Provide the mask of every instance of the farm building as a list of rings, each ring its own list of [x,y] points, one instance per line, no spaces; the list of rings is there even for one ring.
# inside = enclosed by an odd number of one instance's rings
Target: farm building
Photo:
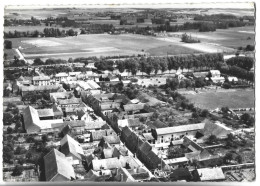
[[[225,78],[220,76],[221,74],[219,70],[210,70],[211,78],[211,80],[215,83],[220,83],[218,82],[223,83],[225,80]]]
[[[157,143],[162,143],[169,142],[173,139],[174,140],[179,139],[185,136],[190,136],[194,137],[198,131],[204,129],[205,123],[199,123],[197,124],[182,125],[180,126],[170,127],[162,128],[152,129],[152,133]]]
[[[38,111],[32,107],[30,106],[29,106],[23,110],[24,126],[25,129],[27,133],[34,133],[42,131],[42,132],[45,131],[52,130],[50,131],[60,130],[58,129],[63,122],[63,120],[61,119],[50,119],[51,116],[51,118],[53,117],[53,113],[52,112],[48,110],[43,112],[41,109],[40,114],[40,117],[39,115]],[[40,119],[43,118],[47,120],[42,120]],[[41,115],[43,117],[40,118]]]

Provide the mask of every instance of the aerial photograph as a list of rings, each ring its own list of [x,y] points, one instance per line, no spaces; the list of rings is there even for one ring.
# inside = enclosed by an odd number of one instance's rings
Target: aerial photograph
[[[72,183],[115,182],[162,182],[254,182],[256,178],[255,167],[255,5],[247,6],[221,7],[189,6],[150,6],[146,5],[94,7],[69,5],[65,7],[44,6],[40,7],[6,6],[4,10],[3,26],[3,67],[2,72],[3,90],[2,181],[7,182],[68,182]]]

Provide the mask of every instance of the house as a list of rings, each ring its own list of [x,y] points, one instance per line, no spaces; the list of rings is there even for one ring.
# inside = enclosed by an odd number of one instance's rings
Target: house
[[[50,93],[50,100],[54,103],[58,102],[58,100],[63,99],[69,99],[74,98],[74,96],[73,92],[52,92],[54,93]]]
[[[140,122],[139,118],[132,118],[130,119],[131,118],[127,119],[118,120],[118,127],[120,128],[124,128],[122,127],[128,126],[130,128],[134,129],[134,128],[142,126],[141,122]]]
[[[132,114],[137,113],[144,109],[145,108],[145,104],[143,103],[140,103],[136,104],[129,104],[123,105],[124,111],[128,113],[128,114]]]
[[[59,73],[54,76],[57,83],[58,82],[63,82],[67,81],[68,75],[67,73],[61,72]]]
[[[192,172],[193,178],[194,176],[194,181],[202,181],[206,182],[213,181],[223,181],[225,180],[225,176],[221,168],[219,167],[215,167],[217,168],[207,168],[197,169],[193,171]]]
[[[145,165],[148,169],[152,169],[161,168],[165,170],[170,168],[169,167],[164,160],[157,155],[152,149],[152,147],[148,142],[144,142],[143,144],[138,147],[137,152],[137,156]]]
[[[218,82],[223,83],[224,83],[225,79],[224,77],[221,77],[221,74],[219,70],[210,70],[210,72],[209,72],[211,75],[211,80],[215,83],[220,83]]]
[[[89,122],[82,120],[75,120],[71,121],[64,121],[64,125],[62,127],[61,125],[60,131],[65,135],[69,133],[67,132],[70,132],[78,134],[82,134],[84,132],[92,130],[99,130],[103,128],[101,127],[104,127],[106,123],[105,121]]]
[[[24,96],[28,94],[28,93],[35,92],[42,92],[46,91],[51,92],[58,92],[62,87],[62,85],[53,85],[37,86],[32,85],[28,86],[20,86],[20,92],[22,96]],[[61,90],[64,91],[64,90],[65,89]]]
[[[120,144],[120,140],[119,136],[115,135],[111,135],[107,136],[103,136],[101,140],[100,141],[99,146],[103,147],[105,143],[107,143],[111,145],[118,145]]]
[[[34,76],[33,78],[32,76],[32,81],[33,85],[37,86],[41,86],[50,85],[50,77],[48,76]]]
[[[75,160],[82,160],[82,157],[80,156],[84,155],[83,149],[82,148],[80,144],[67,134],[67,135],[64,136],[60,142],[61,147],[60,150],[66,157],[72,157],[74,161]]]
[[[121,146],[117,147],[107,148],[103,149],[101,156],[104,159],[110,158],[114,158],[116,157],[118,158],[122,156],[128,156],[128,151],[125,147]]]
[[[172,140],[176,140],[181,138],[185,136],[195,136],[197,132],[203,129],[204,129],[205,123],[199,123],[197,124],[193,124],[185,125],[170,127],[154,129],[152,129],[152,133],[157,143],[162,143],[169,142]]]
[[[74,170],[72,166],[66,158],[64,154],[55,149],[54,149],[48,153],[48,154],[44,156],[44,160],[45,174],[46,181],[52,181],[57,182],[66,181],[70,181],[74,179],[75,179],[75,175]]]
[[[238,78],[233,76],[229,76],[228,79],[229,82],[237,82],[238,80]]]
[[[73,98],[69,99],[59,99],[57,102],[58,106],[59,104],[61,108],[70,107],[78,107],[82,102],[81,98]]]
[[[155,140],[151,133],[143,133],[143,135],[146,141],[148,141],[150,144],[155,143]]]

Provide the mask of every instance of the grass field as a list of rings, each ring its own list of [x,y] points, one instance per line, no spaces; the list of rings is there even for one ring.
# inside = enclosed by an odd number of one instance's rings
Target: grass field
[[[74,58],[76,57],[108,55],[126,55],[139,54],[143,53],[143,51],[152,55],[166,55],[167,51],[171,51],[171,54],[184,54],[188,53],[201,52],[195,49],[187,49],[187,47],[181,46],[179,41],[174,43],[166,40],[159,40],[155,37],[138,35],[130,34],[114,35],[102,34],[93,34],[91,35],[80,35],[77,37],[53,38],[18,38],[10,39],[13,43],[14,48],[22,47],[21,51],[24,55],[25,58],[29,58],[42,57],[46,58],[51,57],[63,58],[66,59],[71,57]]]
[[[254,45],[255,40],[255,36],[254,27],[252,26],[249,26],[245,27],[240,27],[225,29],[218,29],[214,32],[206,32],[190,31],[184,32],[170,33],[176,35],[181,35],[184,33],[186,33],[191,36],[200,40],[205,43],[212,43],[220,45],[231,48],[235,48],[236,49],[240,46],[244,47],[247,45]],[[252,39],[247,39],[250,37]]]
[[[254,107],[254,100],[255,102],[254,95],[254,90],[250,89],[237,89],[232,91],[219,92],[211,91],[203,93],[195,94],[189,94],[184,96],[189,99],[192,103],[195,103],[195,105],[201,108],[210,109],[214,109],[218,107],[220,108],[224,106],[226,106],[230,108],[249,108]]]

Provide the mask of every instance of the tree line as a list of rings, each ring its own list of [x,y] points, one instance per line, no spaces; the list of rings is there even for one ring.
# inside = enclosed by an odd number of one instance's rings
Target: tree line
[[[254,63],[254,62],[253,58],[249,57],[239,56],[235,56],[237,57],[233,57],[227,60],[226,63],[228,65],[234,66],[234,65],[244,69],[248,71],[253,67]]]
[[[40,37],[38,36],[45,37],[59,37],[74,36],[78,35],[78,32],[72,29],[66,30],[61,30],[57,28],[44,28],[43,32],[37,30],[33,31],[29,31],[25,32],[21,31],[16,31],[16,30],[12,32],[11,31],[7,32],[4,32],[4,38],[12,38],[29,37]]]
[[[121,72],[121,73],[125,71],[130,72],[134,75],[140,70],[142,72],[149,74],[154,71],[156,75],[160,69],[163,72],[170,70],[187,69],[207,67],[210,68],[208,69],[213,68],[217,66],[218,62],[223,62],[223,54],[219,53],[212,53],[214,54],[209,54],[189,55],[181,56],[159,57],[150,57],[144,58],[146,57],[136,58],[131,58],[123,60],[116,60],[117,69]],[[104,60],[102,61],[94,63],[98,70],[114,70],[113,63],[114,62],[108,62],[108,63]]]
[[[250,72],[244,69],[234,65],[234,66],[227,65],[221,64],[223,65],[217,65],[217,68],[221,73],[233,76],[237,76],[235,77],[243,79],[253,82],[254,80],[254,73],[252,72]]]

